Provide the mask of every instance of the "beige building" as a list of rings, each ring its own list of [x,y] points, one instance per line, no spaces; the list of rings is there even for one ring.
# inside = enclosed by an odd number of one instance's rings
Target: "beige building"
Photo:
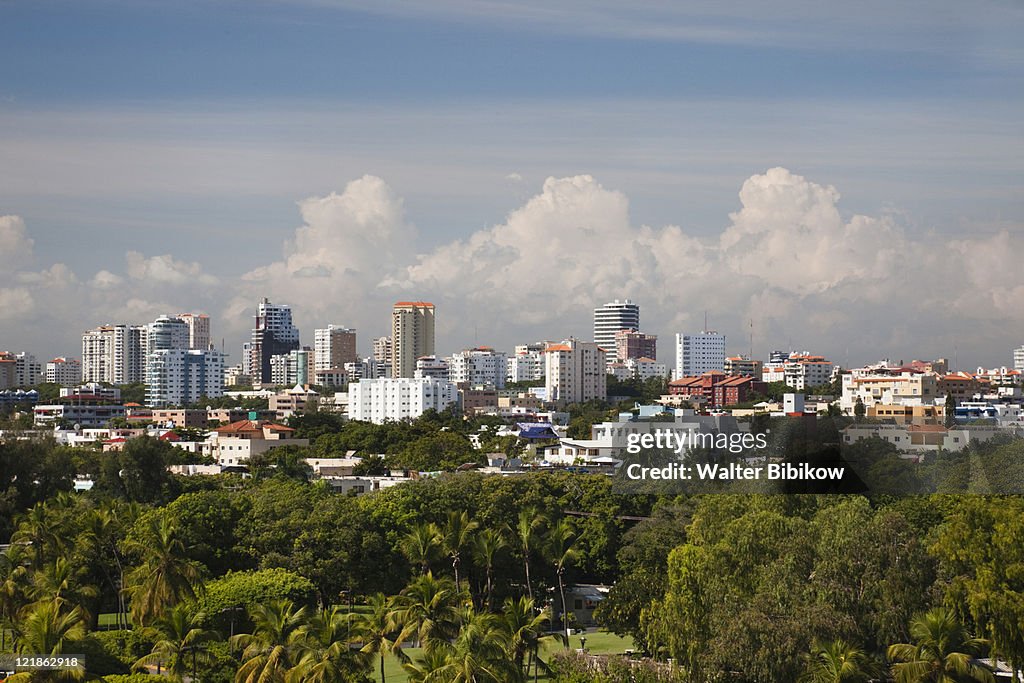
[[[891,420],[898,424],[944,424],[945,410],[944,405],[906,405],[876,404],[866,408],[866,417],[884,420]]]
[[[417,359],[435,354],[435,308],[432,303],[419,301],[415,302],[404,301],[394,304],[392,322],[392,378],[411,378],[415,375]]]
[[[584,342],[571,338],[560,343],[548,346],[545,350],[545,380],[547,400],[563,406],[572,403],[584,402],[595,399],[606,400],[607,394],[606,352],[596,343]]]
[[[314,391],[297,386],[291,389],[278,393],[268,398],[268,406],[270,410],[275,412],[277,419],[284,419],[295,413],[303,412],[319,402],[320,395]]]
[[[859,398],[867,409],[876,404],[895,405],[934,405],[937,398],[943,397],[939,394],[936,375],[898,368],[891,372],[880,371],[867,373],[856,372],[842,375],[843,388],[840,406],[844,414],[852,414]]]
[[[208,418],[206,409],[152,409],[152,420],[160,425],[164,425],[171,424],[175,427],[188,428],[206,428]]]
[[[233,466],[244,465],[251,456],[263,453],[277,446],[292,445],[306,448],[309,444],[308,439],[299,439],[293,438],[294,429],[270,422],[242,420],[213,430],[212,435],[212,455],[221,466]]]
[[[189,349],[198,350],[206,350],[211,348],[210,325],[210,317],[204,314],[183,313],[175,316],[187,325],[189,337]]]
[[[740,356],[726,357],[723,371],[727,374],[752,376],[750,377],[761,378],[762,374],[763,364],[761,360],[753,360],[748,357],[740,355]]]

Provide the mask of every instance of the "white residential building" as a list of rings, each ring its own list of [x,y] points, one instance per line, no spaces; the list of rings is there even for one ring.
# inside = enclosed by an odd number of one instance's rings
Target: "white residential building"
[[[165,316],[161,316],[147,327],[148,333],[148,341],[147,352],[151,354],[156,351],[178,349],[190,349],[190,331],[187,323],[180,318]]]
[[[542,345],[524,345],[516,347],[515,355],[508,357],[506,363],[507,370],[506,377],[508,382],[536,381],[544,378],[544,360],[543,349],[547,344]],[[535,346],[540,346],[540,348],[530,348]]]
[[[622,330],[640,330],[640,306],[628,299],[621,301],[617,299],[594,309],[593,341],[606,352],[606,364],[616,360],[616,333]]]
[[[76,359],[70,359],[62,357],[55,358],[46,364],[45,381],[63,386],[72,386],[77,385],[82,382],[82,372],[81,363]]]
[[[369,380],[364,379],[349,386],[349,415],[351,419],[382,424],[389,421],[399,421],[417,418],[427,410],[432,409],[441,411],[458,402],[458,391],[456,385],[444,379],[422,378],[381,378]]]
[[[711,371],[721,372],[724,370],[726,337],[715,331],[703,331],[699,334],[689,335],[680,333],[676,335],[676,361],[675,378],[698,376]]]
[[[416,361],[414,375],[415,378],[421,378],[441,379],[448,380],[449,374],[449,366],[445,359],[439,359],[433,355],[419,357]]]
[[[1013,365],[1015,370],[1019,372],[1024,373],[1024,346],[1022,346],[1013,351]]]
[[[486,386],[498,389],[504,388],[507,369],[507,357],[505,353],[496,351],[489,347],[480,347],[473,349],[465,350],[447,358],[448,372],[448,380],[461,385],[478,386]]]
[[[391,365],[390,361],[379,361],[373,356],[369,356],[359,361],[345,365],[345,383],[352,383],[357,382],[362,379],[374,379],[391,377]]]
[[[548,346],[545,350],[545,384],[547,400],[563,405],[596,399],[605,400],[607,396],[606,352],[596,343],[584,342],[571,338],[560,343]]]
[[[204,397],[215,398],[223,396],[224,380],[224,365],[225,353],[213,350],[195,350],[178,348],[153,351],[148,358],[146,384],[146,404],[152,407],[175,406],[193,403]]]
[[[642,357],[640,358],[629,358],[623,363],[632,377],[641,380],[645,380],[653,378],[668,378],[669,370],[666,364],[658,362],[650,358]]]
[[[146,371],[145,360],[148,347],[148,326],[104,325],[85,332],[82,337],[82,381],[87,382],[106,382],[114,384],[122,384],[135,383],[144,381]]]
[[[323,370],[342,369],[349,363],[354,363],[358,361],[356,342],[356,330],[336,325],[328,325],[328,327],[314,330],[315,371]]]
[[[834,365],[821,356],[815,356],[805,352],[801,354],[793,353],[784,366],[784,380],[787,385],[798,390],[802,390],[826,384],[832,381]]]
[[[271,374],[270,383],[276,386],[283,386],[306,385],[315,382],[315,371],[313,367],[313,351],[307,347],[300,349],[294,349],[285,354],[279,354],[271,357]]]

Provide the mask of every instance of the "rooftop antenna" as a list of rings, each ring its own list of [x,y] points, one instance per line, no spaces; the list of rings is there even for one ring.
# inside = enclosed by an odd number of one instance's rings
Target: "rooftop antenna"
[[[752,318],[749,321],[750,335],[749,333],[750,339],[750,343],[749,358],[753,360],[753,323]]]
[[[708,332],[708,319],[707,310],[705,310],[704,315],[704,332]]]

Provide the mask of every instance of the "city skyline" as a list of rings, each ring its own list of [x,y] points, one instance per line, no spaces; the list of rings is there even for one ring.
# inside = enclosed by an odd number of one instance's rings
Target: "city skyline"
[[[1023,287],[1014,255],[1024,252],[1024,138],[1018,132],[1024,87],[1024,8],[993,0],[969,8],[949,0],[922,5],[873,2],[855,17],[839,4],[735,2],[726,6],[678,7],[643,1],[623,7],[576,1],[553,8],[539,3],[401,2],[374,9],[344,0],[258,4],[182,2],[171,6],[104,0],[90,3],[0,4],[0,63],[8,65],[0,93],[0,345],[48,357],[74,355],[76,335],[103,322],[142,322],[183,309],[207,312],[235,363],[254,302],[263,296],[290,303],[305,334],[332,321],[384,336],[393,301],[426,298],[439,306],[438,348],[448,350],[590,334],[589,311],[623,296],[644,303],[644,331],[666,339],[700,330],[703,313],[744,353],[753,320],[755,356],[780,348],[807,349],[848,365],[869,362],[873,355],[949,357],[965,367],[1003,365],[1024,339]]]

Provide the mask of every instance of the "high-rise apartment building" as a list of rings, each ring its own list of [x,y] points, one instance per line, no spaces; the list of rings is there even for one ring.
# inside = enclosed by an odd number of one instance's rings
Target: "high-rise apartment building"
[[[62,357],[58,357],[47,363],[45,373],[45,381],[67,387],[79,385],[82,381],[82,372],[81,363],[76,359],[70,359]]]
[[[210,325],[210,317],[204,314],[183,313],[175,316],[186,324],[189,332],[189,348],[201,350],[211,348]]]
[[[0,352],[0,357],[6,361],[13,361],[10,380],[12,387],[30,387],[38,385],[42,378],[42,367],[33,354],[26,352]]]
[[[621,301],[617,299],[594,309],[593,339],[606,353],[607,362],[612,362],[616,360],[616,333],[621,330],[638,330],[640,326],[640,311],[639,306],[628,299]]]
[[[615,334],[615,345],[617,362],[624,362],[628,359],[637,359],[644,358],[656,360],[657,356],[657,336],[641,333],[634,329],[618,330]]]
[[[190,332],[187,323],[178,317],[161,316],[148,326],[148,341],[147,350],[148,354],[162,350],[182,349],[186,350],[190,348]]]
[[[676,334],[676,379],[700,375],[706,372],[723,372],[725,360],[725,347],[726,337],[718,332],[705,330],[698,334],[691,335],[681,334]]]
[[[584,342],[571,338],[560,343],[548,346],[545,350],[545,381],[548,400],[563,406],[572,403],[583,402],[596,399],[605,400],[607,396],[606,352],[598,343]]]
[[[514,346],[514,355],[507,359],[507,369],[506,378],[508,382],[518,382],[544,380],[545,374],[545,365],[544,350],[554,342],[540,341],[533,343],[518,345]]]
[[[1024,345],[1019,348],[1014,350],[1013,355],[1013,366],[1016,371],[1024,373]]]
[[[248,369],[254,384],[271,382],[271,356],[285,354],[299,348],[299,332],[292,322],[292,311],[289,305],[274,305],[267,298],[263,298],[259,303],[251,338],[247,351],[249,355]]]
[[[419,301],[415,302],[396,302],[393,309],[392,326],[392,349],[393,377],[398,378],[403,377],[412,378],[415,372],[417,359],[424,356],[432,356],[435,352],[435,306],[431,303]]]
[[[196,402],[203,398],[216,398],[223,395],[225,354],[211,349],[199,350],[178,347],[154,350],[147,356],[146,403],[151,407],[179,406]]]
[[[145,381],[146,369],[146,357],[148,345],[148,326],[112,325],[104,325],[85,332],[82,337],[82,379],[83,383],[104,382],[120,385]]]
[[[386,363],[391,363],[393,359],[392,352],[392,338],[389,336],[383,336],[372,339],[372,356],[377,362]]]
[[[358,361],[356,345],[356,330],[340,326],[328,325],[329,327],[315,330],[314,337],[315,370],[328,370],[343,369],[347,363],[353,363]]]
[[[314,352],[307,347],[300,349],[295,349],[285,354],[274,355],[271,359],[271,377],[269,382],[278,386],[284,386],[307,385],[315,382]]]

